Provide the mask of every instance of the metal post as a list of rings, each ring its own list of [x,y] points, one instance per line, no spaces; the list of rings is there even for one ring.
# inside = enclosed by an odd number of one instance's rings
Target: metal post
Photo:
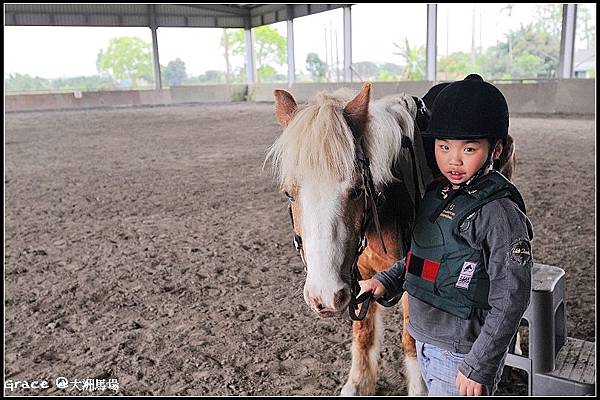
[[[157,26],[155,9],[155,5],[149,5],[149,20],[152,38],[153,56],[153,71],[155,86],[156,90],[162,90],[162,85],[160,69],[159,56],[158,46],[157,39]]]
[[[252,33],[251,28],[246,28],[245,31],[246,56],[246,61],[247,83],[252,84],[256,83],[256,73],[254,55],[253,37]]]
[[[351,17],[351,6],[343,6],[344,14],[344,78],[345,82],[352,82],[352,72],[351,68],[352,64],[352,40]]]
[[[152,36],[153,52],[153,68],[155,85],[155,89],[158,90],[162,89],[162,85],[160,69],[159,57],[157,39],[157,32],[156,34],[157,28],[155,27],[151,27]]]
[[[426,47],[427,51],[426,64],[426,81],[436,81],[437,47],[437,4],[427,4],[427,40]]]
[[[295,82],[295,63],[294,40],[293,15],[293,6],[288,5],[287,10],[287,50],[288,74],[288,87],[291,87]]]
[[[563,11],[560,55],[558,79],[568,79],[572,77],[573,72],[575,39],[576,21],[576,4],[563,4]]]

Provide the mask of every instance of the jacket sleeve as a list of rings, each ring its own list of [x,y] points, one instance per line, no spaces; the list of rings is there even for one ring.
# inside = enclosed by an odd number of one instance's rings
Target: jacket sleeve
[[[459,369],[466,377],[485,385],[492,385],[495,377],[512,338],[517,331],[521,318],[529,304],[531,285],[532,254],[530,241],[533,236],[533,231],[529,220],[510,199],[500,199],[483,206],[479,215],[472,220],[474,236],[478,238],[483,251],[490,282],[488,301],[491,308],[487,314],[480,333]]]
[[[398,261],[387,270],[376,273],[372,278],[381,282],[386,289],[386,291],[382,298],[388,301],[403,293],[403,289],[405,270],[406,267],[405,258]]]

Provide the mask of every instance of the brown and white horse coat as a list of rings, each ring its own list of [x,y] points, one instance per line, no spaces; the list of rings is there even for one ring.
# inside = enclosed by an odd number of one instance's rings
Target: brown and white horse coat
[[[307,269],[304,291],[305,301],[314,312],[323,317],[339,315],[347,310],[350,298],[351,268],[360,238],[361,221],[365,212],[361,177],[357,170],[356,152],[359,142],[370,161],[370,169],[376,190],[382,192],[384,201],[378,209],[381,231],[387,252],[385,253],[373,223],[367,228],[366,235],[368,246],[358,259],[358,266],[362,279],[367,279],[405,256],[404,242],[414,221],[414,191],[421,193],[430,178],[419,139],[414,136],[416,105],[412,97],[404,94],[390,96],[370,102],[370,84],[366,84],[354,98],[348,91],[340,90],[333,93],[321,92],[306,104],[298,105],[290,93],[283,90],[275,90],[275,110],[277,119],[284,131],[271,148],[266,158],[272,160],[274,172],[282,189],[290,197],[295,234],[302,237],[303,254]],[[372,303],[364,320],[353,322],[352,364],[348,380],[342,389],[343,395],[370,395],[374,393],[377,379],[383,328],[379,304]],[[406,297],[402,299],[404,326],[402,341],[405,357],[404,363],[410,396],[427,393],[418,368],[414,339],[409,336],[406,327],[409,316]],[[416,146],[413,152],[402,146],[403,136]]]

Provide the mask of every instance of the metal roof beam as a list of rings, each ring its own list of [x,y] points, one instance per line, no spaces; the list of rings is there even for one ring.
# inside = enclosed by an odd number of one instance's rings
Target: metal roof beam
[[[178,5],[192,8],[197,9],[201,9],[219,12],[221,12],[238,16],[243,16],[245,17],[250,16],[250,9],[243,9],[236,7],[223,5],[211,4],[197,4],[193,5],[189,4],[178,4]]]
[[[259,5],[255,6],[250,9],[250,15],[254,17],[255,16],[263,15],[267,13],[273,12],[281,10],[285,10],[287,5],[285,4],[268,4],[264,5]]]

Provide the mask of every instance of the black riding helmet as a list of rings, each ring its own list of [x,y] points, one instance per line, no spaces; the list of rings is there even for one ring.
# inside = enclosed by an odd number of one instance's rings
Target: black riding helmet
[[[492,144],[499,139],[504,143],[508,135],[509,117],[508,105],[500,90],[491,84],[484,81],[482,77],[476,74],[470,74],[464,80],[451,83],[441,90],[433,103],[431,115],[425,135],[437,138],[465,139],[487,137]]]
[[[428,127],[424,135],[425,137],[442,139],[474,139],[487,138],[490,143],[490,148],[486,162],[473,178],[461,185],[467,185],[484,172],[487,168],[493,164],[492,156],[495,145],[499,139],[504,146],[508,137],[509,115],[507,102],[500,90],[493,85],[484,81],[480,75],[470,74],[464,80],[451,83],[440,91],[434,101]]]

